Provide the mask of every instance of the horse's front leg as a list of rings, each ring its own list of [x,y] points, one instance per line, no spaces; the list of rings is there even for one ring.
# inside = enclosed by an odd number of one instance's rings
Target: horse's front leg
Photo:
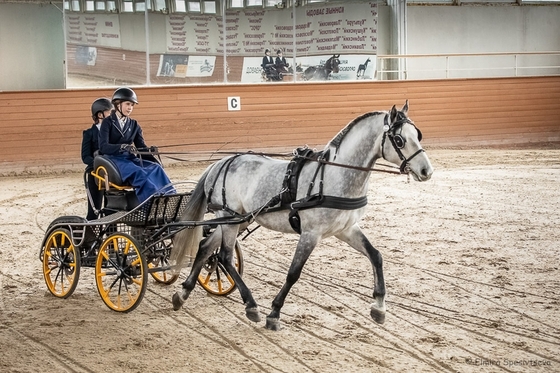
[[[373,300],[370,313],[375,322],[382,324],[384,323],[386,314],[385,297],[386,293],[383,272],[383,262],[381,253],[376,249],[372,245],[363,233],[357,224],[340,234],[336,235],[336,237],[345,242],[358,251],[367,256],[371,263],[373,268],[374,281]]]
[[[215,249],[219,247],[222,241],[221,229],[217,229],[201,241],[193,264],[189,275],[186,280],[182,284],[182,291],[175,293],[172,298],[173,309],[177,311],[181,308],[184,303],[188,298],[190,294],[196,285],[198,277],[204,265]]]
[[[300,236],[296,250],[284,284],[272,303],[272,310],[266,320],[266,328],[272,330],[280,330],[280,311],[284,304],[285,299],[293,285],[296,283],[300,276],[303,268],[310,255],[318,242],[318,236],[304,232]]]

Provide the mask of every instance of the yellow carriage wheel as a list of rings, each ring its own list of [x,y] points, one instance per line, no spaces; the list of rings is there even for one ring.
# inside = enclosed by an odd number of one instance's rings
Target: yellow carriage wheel
[[[220,249],[217,249],[209,258],[203,267],[201,272],[198,277],[198,283],[208,292],[212,294],[224,296],[230,294],[236,287],[235,281],[233,279],[219,260],[219,255]],[[240,244],[236,240],[233,262],[235,267],[241,276],[243,272],[243,258]]]
[[[42,251],[42,262],[44,279],[48,289],[54,296],[61,298],[68,298],[75,291],[78,281],[80,272],[81,260],[80,252],[73,244],[69,230],[63,228],[59,228],[52,231],[46,241]]]
[[[177,273],[171,269],[170,260],[170,255],[172,247],[172,239],[164,240],[157,244],[154,250],[153,256],[148,261],[148,266],[150,274],[156,282],[167,285],[174,283],[179,277],[179,273]]]
[[[100,295],[105,304],[111,309],[118,312],[129,312],[135,309],[140,303],[145,293],[147,284],[147,264],[145,259],[140,250],[139,246],[133,237],[124,233],[116,233],[109,236],[103,243],[98,253],[95,269],[95,276],[97,288]]]

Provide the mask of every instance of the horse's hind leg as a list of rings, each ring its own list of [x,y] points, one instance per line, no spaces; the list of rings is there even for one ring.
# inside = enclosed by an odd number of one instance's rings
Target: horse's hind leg
[[[205,263],[215,249],[219,247],[222,241],[221,229],[217,229],[201,241],[190,273],[186,280],[182,284],[182,291],[174,294],[172,298],[173,310],[179,310],[183,304],[188,298],[191,292],[196,285],[198,277]]]
[[[386,293],[383,272],[383,262],[381,253],[376,249],[372,245],[357,225],[353,225],[349,230],[335,236],[345,242],[355,249],[367,256],[371,263],[373,268],[374,279],[373,302],[371,306],[370,314],[374,321],[380,324],[384,324],[386,312],[385,301],[385,295]]]
[[[246,316],[248,319],[254,322],[259,322],[261,319],[258,306],[253,297],[251,292],[242,279],[233,263],[233,254],[234,246],[229,243],[233,242],[235,246],[237,229],[234,232],[232,229],[233,236],[229,231],[224,234],[222,248],[220,251],[220,260],[228,274],[229,274],[235,283],[239,291],[245,306]]]
[[[272,303],[272,310],[266,320],[266,328],[272,330],[280,330],[280,311],[284,304],[285,299],[293,285],[296,283],[300,276],[303,268],[311,253],[315,247],[319,239],[314,235],[306,233],[302,233],[299,240],[293,259],[287,274],[286,281]]]

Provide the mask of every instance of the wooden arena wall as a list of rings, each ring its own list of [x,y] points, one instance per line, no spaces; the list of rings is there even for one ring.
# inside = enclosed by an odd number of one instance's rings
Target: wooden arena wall
[[[352,119],[365,112],[390,109],[394,103],[399,109],[408,98],[410,105],[409,115],[423,132],[425,147],[478,146],[560,142],[560,76],[550,77],[434,80],[426,81],[382,81],[326,84],[322,83],[289,84],[279,83],[247,85],[177,86],[135,88],[140,102],[131,115],[142,124],[148,144],[161,145],[161,151],[184,153],[175,157],[191,160],[209,159],[212,152],[247,151],[287,152],[304,145],[321,148]],[[91,125],[90,106],[92,101],[101,96],[111,97],[113,88],[15,92],[0,92],[0,175],[83,169],[80,154],[82,131]],[[240,110],[228,111],[228,97],[239,97]],[[221,154],[214,154],[212,159],[220,158]]]

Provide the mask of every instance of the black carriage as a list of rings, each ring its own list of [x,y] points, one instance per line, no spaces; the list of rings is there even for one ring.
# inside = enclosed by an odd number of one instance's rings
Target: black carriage
[[[95,177],[99,188],[105,190],[104,203],[97,219],[89,221],[79,216],[62,216],[55,219],[47,229],[41,246],[40,255],[44,277],[48,289],[55,297],[68,298],[75,291],[83,267],[94,268],[96,285],[103,302],[111,309],[118,312],[130,312],[139,305],[147,288],[148,274],[157,282],[163,284],[172,284],[178,279],[180,268],[174,268],[170,260],[173,247],[173,237],[181,230],[203,225],[205,234],[209,234],[216,227],[210,222],[180,222],[179,220],[190,197],[190,192],[167,195],[155,194],[139,205],[134,190],[122,182],[116,168],[108,158],[97,156],[91,177]],[[217,249],[207,261],[198,279],[199,284],[211,294],[226,295],[232,292],[236,285],[223,266]],[[237,243],[234,255],[234,264],[240,274],[244,271],[241,247]]]

